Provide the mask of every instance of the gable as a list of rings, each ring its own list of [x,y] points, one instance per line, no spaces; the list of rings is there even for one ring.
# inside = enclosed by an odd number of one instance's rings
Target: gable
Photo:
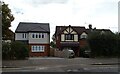
[[[80,38],[87,38],[88,35],[84,32],[80,35]]]
[[[81,35],[87,35],[84,31]]]
[[[75,32],[73,28],[69,27],[67,28],[62,32],[65,34],[77,34],[76,30]]]
[[[85,27],[79,26],[74,26],[68,25],[70,26],[56,26],[55,36],[62,34],[66,34],[70,33],[74,34],[79,34],[79,35],[84,31],[86,31]],[[69,31],[70,28],[70,32]]]

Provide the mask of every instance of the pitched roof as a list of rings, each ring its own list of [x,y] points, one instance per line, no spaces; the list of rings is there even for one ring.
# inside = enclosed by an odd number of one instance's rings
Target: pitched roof
[[[69,27],[70,27],[79,34],[83,33],[85,31],[85,27],[79,26],[56,26],[56,30],[55,34],[58,35],[62,33],[63,31]]]
[[[20,22],[18,25],[18,26],[15,32],[50,32],[49,23],[40,23],[26,22]]]
[[[92,32],[98,32],[99,33],[103,31],[107,33],[111,33],[113,32],[109,29],[91,29],[93,30],[89,29],[86,29],[86,31],[88,34]]]
[[[86,32],[88,34],[90,34],[92,32],[102,32],[103,31],[108,33],[112,33],[113,32],[109,29],[91,29],[93,30],[89,29],[84,28],[86,27],[78,26],[72,26],[68,25],[70,26],[56,26],[56,29],[55,36],[60,34],[66,29],[69,27],[70,27],[79,34],[83,34],[81,33]]]

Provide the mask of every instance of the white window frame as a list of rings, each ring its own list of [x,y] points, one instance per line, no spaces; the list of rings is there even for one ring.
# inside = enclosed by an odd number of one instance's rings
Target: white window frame
[[[41,36],[41,33],[39,33],[39,38],[43,38]]]
[[[39,39],[44,38],[45,38],[45,33],[33,33],[31,34],[32,36],[30,37],[34,38],[41,38]],[[34,34],[34,37],[33,36]]]
[[[87,35],[81,35],[80,37],[81,39],[84,38],[86,39],[87,37]]]
[[[22,36],[22,38],[27,38],[26,33],[23,33]]]
[[[42,33],[41,38],[45,38],[45,33]]]
[[[44,52],[45,50],[45,46],[41,45],[35,45],[31,46],[31,51],[34,52]]]
[[[88,35],[84,32],[80,35],[81,40],[82,39],[86,39]]]
[[[35,34],[34,33],[30,34],[33,36],[30,37],[35,38]]]

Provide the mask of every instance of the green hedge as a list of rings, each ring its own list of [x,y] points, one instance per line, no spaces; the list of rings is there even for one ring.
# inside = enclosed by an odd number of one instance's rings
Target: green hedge
[[[15,59],[24,59],[29,56],[28,46],[27,45],[23,43],[18,41],[15,41],[11,43],[3,43],[2,48],[2,58],[6,60]]]
[[[92,57],[104,57],[102,56],[107,57],[120,56],[120,45],[119,47],[120,43],[120,35],[111,33],[101,34],[96,32],[95,34],[95,32],[91,34],[88,39],[89,44],[91,49],[91,53]]]

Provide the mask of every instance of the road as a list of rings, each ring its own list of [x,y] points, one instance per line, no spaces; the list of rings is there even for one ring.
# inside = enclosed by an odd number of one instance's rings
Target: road
[[[117,58],[101,58],[97,59],[85,58],[75,58],[71,59],[65,58],[31,58],[27,60],[23,60],[9,61],[3,61],[3,64],[4,68],[2,69],[4,73],[5,72],[118,72],[119,67],[118,62],[119,62]]]

